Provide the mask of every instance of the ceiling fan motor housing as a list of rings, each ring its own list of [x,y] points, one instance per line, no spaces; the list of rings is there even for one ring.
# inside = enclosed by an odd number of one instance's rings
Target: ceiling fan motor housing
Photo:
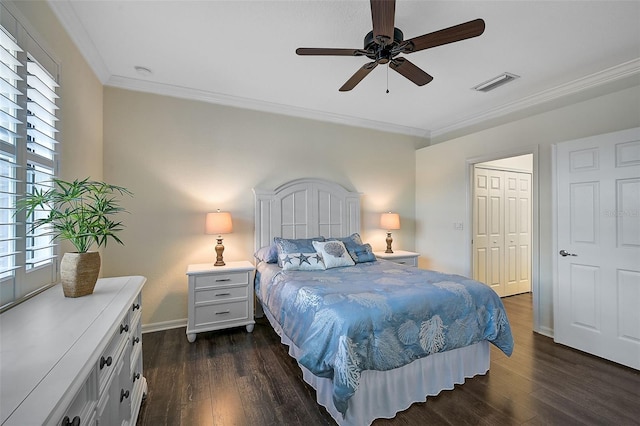
[[[392,57],[397,55],[399,52],[395,53],[391,51],[403,41],[403,34],[401,30],[394,27],[394,38],[393,42],[385,45],[381,44],[374,38],[373,31],[371,31],[364,37],[364,50],[370,53],[366,56],[380,64],[384,64],[390,61]]]

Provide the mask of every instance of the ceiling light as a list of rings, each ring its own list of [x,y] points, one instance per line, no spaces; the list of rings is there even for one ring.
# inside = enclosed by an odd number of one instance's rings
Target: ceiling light
[[[472,89],[481,92],[487,92],[507,83],[516,79],[520,77],[514,74],[505,72],[496,77],[495,77],[476,86]]]
[[[148,68],[141,66],[134,66],[134,68],[139,75],[147,77],[151,75],[152,75],[152,71]]]

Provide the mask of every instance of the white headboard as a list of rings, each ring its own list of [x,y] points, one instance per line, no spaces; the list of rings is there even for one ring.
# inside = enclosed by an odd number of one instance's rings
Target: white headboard
[[[360,232],[360,194],[356,192],[350,192],[337,183],[319,179],[306,178],[291,181],[280,186],[273,190],[263,190],[254,188],[255,200],[255,249],[272,244],[273,237],[294,238],[309,238],[321,235],[325,237],[340,237],[347,236],[355,232]]]

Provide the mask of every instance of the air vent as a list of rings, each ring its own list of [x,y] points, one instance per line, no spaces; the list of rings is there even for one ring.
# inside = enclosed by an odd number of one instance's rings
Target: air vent
[[[520,77],[516,75],[511,73],[505,73],[493,78],[474,87],[473,86],[473,90],[482,92],[486,92],[490,91]]]

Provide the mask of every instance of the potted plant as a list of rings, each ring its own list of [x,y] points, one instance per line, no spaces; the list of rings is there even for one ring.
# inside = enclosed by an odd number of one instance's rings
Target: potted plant
[[[60,266],[61,280],[65,297],[79,297],[93,293],[99,273],[101,262],[99,252],[90,250],[94,244],[98,247],[105,246],[110,238],[120,244],[124,244],[117,235],[124,227],[121,222],[113,219],[115,214],[127,211],[120,206],[117,196],[132,195],[126,188],[101,182],[91,181],[87,178],[70,182],[59,179],[53,179],[53,186],[45,190],[34,187],[33,192],[17,202],[18,211],[25,211],[28,217],[33,218],[31,230],[45,226],[49,228],[48,234],[55,239],[68,240],[77,251],[64,253]]]

